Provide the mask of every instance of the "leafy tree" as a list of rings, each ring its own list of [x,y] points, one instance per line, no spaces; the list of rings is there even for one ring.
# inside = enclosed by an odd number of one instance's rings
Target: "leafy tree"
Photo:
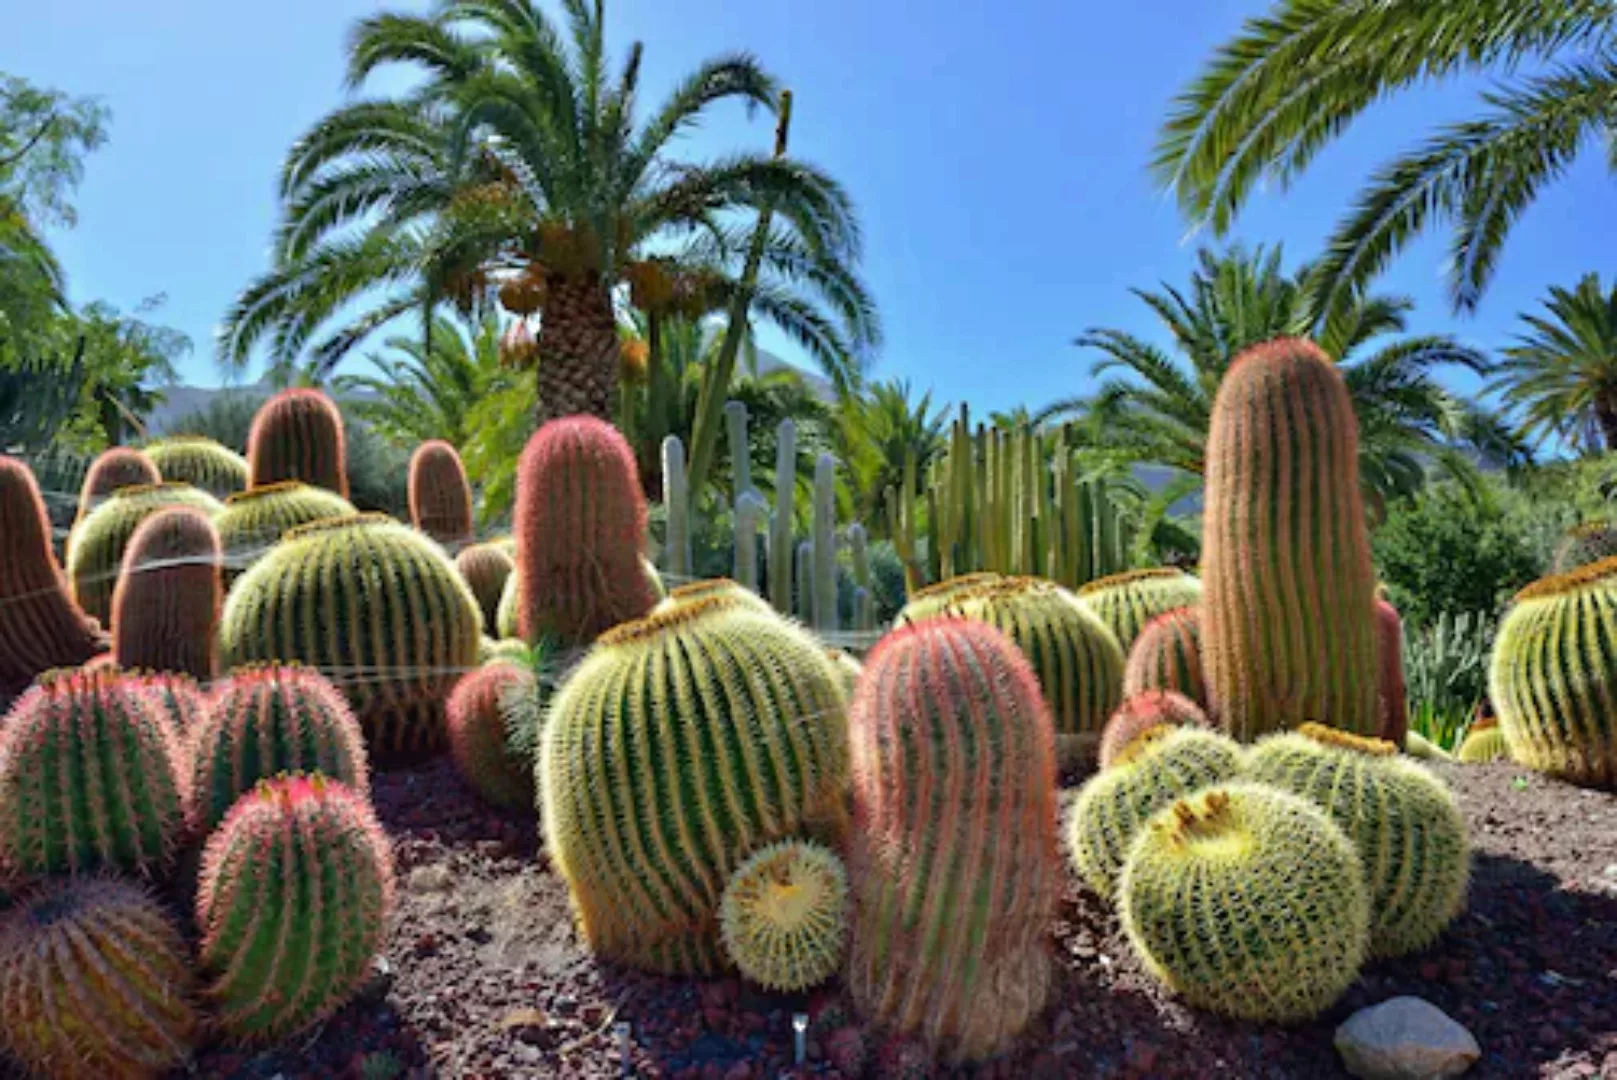
[[[840,412],[839,434],[841,454],[853,479],[854,513],[871,528],[885,524],[884,500],[887,487],[902,488],[906,458],[913,454],[919,476],[945,447],[949,429],[949,405],[933,406],[931,390],[916,398],[909,380],[888,380],[869,385],[862,394],[845,402]]]
[[[1597,274],[1587,274],[1572,291],[1554,286],[1541,314],[1523,314],[1528,329],[1506,353],[1493,386],[1501,391],[1506,406],[1520,413],[1524,436],[1537,440],[1555,435],[1583,452],[1617,451],[1617,286],[1605,291]]]

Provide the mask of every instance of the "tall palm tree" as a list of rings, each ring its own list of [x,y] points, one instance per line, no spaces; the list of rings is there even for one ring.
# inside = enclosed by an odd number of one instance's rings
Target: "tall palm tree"
[[[1455,223],[1448,290],[1457,309],[1474,308],[1492,275],[1510,228],[1545,185],[1560,177],[1582,148],[1617,131],[1617,6],[1606,0],[1279,0],[1265,16],[1249,19],[1178,98],[1160,136],[1154,167],[1189,216],[1223,234],[1256,186],[1268,181],[1285,187],[1363,111],[1392,93],[1434,80],[1486,73],[1510,76],[1527,67],[1534,73],[1483,94],[1480,117],[1439,128],[1425,142],[1381,167],[1333,235],[1310,288],[1319,304],[1349,303],[1409,240],[1439,220]]]
[[[610,417],[619,365],[614,290],[639,261],[670,252],[723,278],[739,261],[737,212],[771,206],[779,223],[767,261],[780,283],[779,302],[765,314],[815,351],[816,359],[853,376],[879,333],[870,297],[852,271],[860,236],[848,196],[830,175],[800,161],[753,153],[697,164],[673,160],[670,145],[714,104],[728,99],[773,110],[780,88],[752,57],[739,53],[708,61],[679,83],[669,98],[637,125],[640,44],[614,72],[605,49],[601,0],[563,0],[565,32],[531,0],[440,0],[427,16],[384,14],[362,20],[351,37],[349,83],[357,88],[382,66],[404,64],[423,78],[405,97],[358,103],[326,120],[295,147],[282,180],[287,212],[275,269],[247,289],[227,322],[223,356],[241,363],[267,333],[280,354],[300,349],[319,326],[347,302],[380,289],[383,300],[316,350],[329,363],[375,326],[448,294],[472,309],[495,294],[517,315],[538,314],[537,397],[541,417],[583,412]]]
[[[506,391],[515,380],[512,372],[502,366],[499,345],[501,329],[497,315],[488,311],[479,323],[464,328],[456,319],[438,316],[427,341],[404,335],[390,336],[385,343],[386,352],[367,356],[377,374],[342,375],[335,380],[336,389],[361,394],[348,406],[385,438],[407,448],[431,439],[444,439],[459,448],[470,442],[474,433],[472,414],[478,403],[492,395]]]
[[[901,488],[907,456],[913,455],[919,475],[945,447],[949,422],[949,405],[934,406],[930,389],[917,398],[909,381],[893,379],[870,384],[861,395],[845,402],[840,410],[839,449],[853,481],[854,512],[859,520],[874,523],[884,521],[883,501],[888,487]]]
[[[1617,285],[1607,293],[1596,273],[1584,276],[1574,290],[1552,287],[1542,315],[1523,314],[1529,332],[1519,336],[1516,344],[1506,349],[1494,387],[1500,390],[1507,408],[1520,412],[1524,437],[1538,441],[1556,435],[1584,452],[1617,450]]]
[[[36,364],[43,329],[65,305],[63,272],[52,250],[18,202],[0,193],[0,367],[18,363]]]

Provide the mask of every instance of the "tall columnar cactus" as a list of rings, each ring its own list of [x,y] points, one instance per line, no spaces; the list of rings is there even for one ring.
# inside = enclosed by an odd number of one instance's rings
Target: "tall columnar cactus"
[[[1235,359],[1216,393],[1209,436],[1204,541],[1203,651],[1213,720],[1243,742],[1311,720],[1324,720],[1357,734],[1373,734],[1379,727],[1377,657],[1373,611],[1374,583],[1359,482],[1357,426],[1346,384],[1333,361],[1308,340],[1284,338],[1250,348]]]
[[[210,516],[221,510],[220,504],[211,496],[187,484],[163,484],[123,488],[108,497],[72,531],[67,545],[66,568],[76,600],[86,613],[107,625],[111,625],[113,596],[130,542],[137,528],[149,517],[161,510],[173,507],[190,507]]]
[[[408,477],[408,500],[412,524],[420,531],[454,551],[470,542],[473,536],[472,492],[461,458],[452,445],[442,440],[431,440],[421,444],[411,456]]]
[[[901,1034],[915,1034],[951,1060],[980,1060],[1004,1050],[1042,1010],[1053,982],[1046,932],[1061,887],[1053,736],[1050,717],[1029,664],[1003,635],[982,623],[937,618],[893,631],[872,652],[851,707],[855,828],[848,862],[854,890],[854,916],[846,983],[858,1009]]]
[[[1617,523],[1603,520],[1580,523],[1568,531],[1554,553],[1552,566],[1554,573],[1564,573],[1617,555]]]
[[[392,852],[367,799],[345,786],[317,775],[268,780],[238,802],[204,849],[197,904],[202,966],[215,977],[206,994],[226,1035],[245,1044],[275,1042],[319,1022],[345,1004],[363,984],[384,941],[393,892]]]
[[[810,539],[798,543],[796,558],[796,618],[805,625],[811,625],[813,621],[813,602],[814,545]]]
[[[317,772],[347,785],[364,797],[369,795],[369,769],[359,727],[345,698],[328,680],[311,669],[278,665],[250,665],[236,669],[215,688],[206,719],[192,734],[190,744],[194,799],[201,826],[210,830],[218,825],[241,796],[253,790],[260,781],[282,774]]]
[[[1092,607],[1114,633],[1126,655],[1150,619],[1167,611],[1198,605],[1202,595],[1202,584],[1192,576],[1174,568],[1151,568],[1112,575],[1090,582],[1079,589],[1078,596]]]
[[[836,855],[819,844],[793,839],[770,845],[752,855],[732,876],[725,889],[719,911],[724,952],[748,980],[768,989],[790,993],[806,990],[825,982],[840,968],[847,927],[848,888],[845,869]]]
[[[184,753],[173,727],[136,681],[109,670],[86,672],[58,672],[45,676],[13,705],[0,730],[0,862],[25,876],[113,869],[147,873],[163,870],[186,833],[190,786],[184,771]]]
[[[1150,972],[1193,1006],[1236,1018],[1275,1023],[1307,1021],[1331,1006],[1356,979],[1367,949],[1369,912],[1360,863],[1352,844],[1339,828],[1310,803],[1288,793],[1257,784],[1234,784],[1208,789],[1165,807],[1148,823],[1130,854],[1119,888],[1119,907],[1125,933]]]
[[[272,548],[286,533],[299,526],[319,521],[353,515],[357,511],[346,499],[329,490],[295,481],[287,481],[257,487],[231,496],[214,519],[225,554],[227,581],[232,581]]]
[[[1130,696],[1150,690],[1176,691],[1183,694],[1205,710],[1207,706],[1207,690],[1201,658],[1201,615],[1199,607],[1184,607],[1162,613],[1147,623],[1128,652],[1125,665],[1124,694]]]
[[[70,598],[68,583],[52,549],[48,515],[35,478],[24,463],[0,455],[0,537],[4,538],[5,552],[0,561],[0,702],[20,693],[39,674],[52,668],[77,666],[104,652],[110,643],[95,620],[87,616]]]
[[[227,669],[253,662],[297,662],[317,669],[343,689],[354,708],[373,754],[413,754],[441,749],[444,741],[443,707],[457,679],[477,664],[481,623],[476,600],[440,547],[413,530],[381,515],[360,515],[300,527],[238,580],[228,595],[220,629],[222,661]]]
[[[97,456],[86,471],[81,488],[74,524],[75,528],[112,493],[124,488],[157,484],[163,479],[158,468],[145,452],[125,447],[112,447]]]
[[[721,968],[717,909],[725,884],[747,854],[777,840],[806,834],[836,844],[845,827],[848,768],[846,705],[838,676],[815,638],[784,620],[718,597],[677,607],[605,633],[553,698],[543,732],[538,781],[549,853],[569,886],[588,946],[601,958],[662,973],[712,974]]]
[[[189,1056],[202,1024],[193,1001],[193,979],[188,947],[161,907],[138,886],[109,878],[51,881],[9,913],[0,929],[0,1028],[7,1048],[35,1075],[78,1080],[156,1076],[181,1066]]]
[[[1350,735],[1311,723],[1294,732],[1265,738],[1248,753],[1247,771],[1250,778],[1310,800],[1330,817],[1356,845],[1365,874],[1370,908],[1370,947],[1372,955],[1390,958],[1429,947],[1464,907],[1470,858],[1464,819],[1449,789],[1420,765],[1398,757],[1398,744]]]
[[[909,595],[906,603],[895,619],[894,626],[901,626],[946,613],[958,601],[965,596],[984,587],[1004,580],[1002,576],[993,572],[977,572],[948,579],[919,589]]]
[[[507,732],[505,703],[511,695],[537,692],[534,671],[514,662],[496,662],[462,678],[449,698],[447,710],[450,753],[459,774],[474,790],[493,806],[515,809],[534,806],[533,763],[511,752]]]
[[[1190,699],[1174,690],[1148,690],[1126,697],[1107,722],[1102,734],[1098,757],[1099,768],[1105,770],[1123,758],[1136,738],[1157,727],[1207,727],[1205,712]]]
[[[632,451],[615,427],[587,415],[550,420],[531,438],[520,460],[515,515],[519,592],[517,608],[520,637],[531,643],[549,635],[571,644],[585,643],[611,627],[647,614],[656,601],[640,561],[646,535],[647,509]]]
[[[1537,581],[1517,594],[1499,629],[1490,665],[1490,694],[1511,758],[1520,764],[1579,784],[1609,788],[1617,787],[1617,597],[1617,557]]]
[[[748,411],[744,402],[731,400],[726,402],[724,406],[729,454],[732,474],[732,503],[738,502],[743,494],[752,489],[750,471],[751,463],[747,424],[748,420]]]
[[[848,525],[846,536],[849,549],[855,588],[854,594],[853,629],[867,633],[875,630],[875,619],[874,596],[868,549],[868,535],[866,530],[859,522]]]
[[[1112,897],[1131,846],[1153,813],[1202,787],[1235,779],[1242,771],[1241,748],[1231,740],[1213,731],[1158,726],[1135,738],[1107,768],[1086,782],[1075,801],[1068,823],[1068,847],[1076,872],[1097,894]]]
[[[775,484],[776,505],[771,521],[768,556],[769,598],[776,611],[784,615],[792,613],[795,556],[794,539],[797,449],[795,421],[783,419],[777,429],[777,454]]]
[[[822,633],[836,631],[838,624],[837,599],[837,549],[835,495],[836,458],[828,453],[822,453],[817,460],[814,478],[813,527],[814,531],[813,606],[814,627]]]
[[[1058,756],[1064,768],[1094,761],[1103,726],[1122,700],[1124,656],[1115,636],[1093,611],[1067,590],[1051,582],[1032,578],[1013,578],[990,584],[965,596],[956,606],[961,614],[991,623],[1007,635],[1030,660],[1053,716]]]
[[[223,592],[221,578],[222,555],[218,533],[205,512],[188,506],[160,510],[144,520],[131,537],[113,597],[114,658],[119,667],[181,673],[207,683],[217,675],[217,629]]]
[[[1397,610],[1385,600],[1377,599],[1374,603],[1376,638],[1378,653],[1378,697],[1380,718],[1376,736],[1398,747],[1404,746],[1408,731],[1408,708],[1403,662],[1403,624]]]
[[[248,437],[249,488],[254,488],[285,481],[298,481],[329,490],[347,499],[349,492],[346,458],[346,440],[342,416],[333,399],[317,389],[295,388],[282,391],[268,399],[255,415]]]
[[[661,450],[663,489],[666,523],[664,568],[676,581],[689,577],[693,573],[690,523],[689,519],[691,508],[686,476],[686,461],[684,445],[677,436],[669,435],[664,438]]]
[[[146,453],[157,467],[163,480],[191,484],[221,500],[246,489],[248,482],[248,465],[244,457],[214,440],[202,437],[177,436],[146,446]]]
[[[733,575],[735,580],[748,590],[758,589],[757,543],[759,526],[768,518],[768,505],[756,492],[745,491],[737,498],[733,512],[735,537],[734,542]]]
[[[461,576],[471,589],[482,614],[484,631],[491,636],[500,636],[498,613],[502,597],[515,565],[513,557],[497,541],[470,545],[461,549],[455,557],[455,565]]]

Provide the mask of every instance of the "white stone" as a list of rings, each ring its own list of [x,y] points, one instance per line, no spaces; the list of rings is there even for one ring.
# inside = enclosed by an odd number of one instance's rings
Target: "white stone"
[[[1401,996],[1355,1013],[1336,1031],[1335,1045],[1349,1074],[1369,1080],[1430,1080],[1461,1075],[1480,1058],[1480,1047],[1469,1031],[1431,1003],[1414,996]]]

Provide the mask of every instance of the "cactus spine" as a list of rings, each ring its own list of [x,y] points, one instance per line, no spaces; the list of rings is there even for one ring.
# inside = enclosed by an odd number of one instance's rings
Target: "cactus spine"
[[[472,591],[481,612],[485,632],[494,636],[505,637],[499,630],[499,607],[507,584],[514,570],[514,558],[498,543],[490,542],[470,545],[461,549],[455,558],[456,569]]]
[[[1403,625],[1398,612],[1386,600],[1376,599],[1374,609],[1378,658],[1378,696],[1380,719],[1376,733],[1379,738],[1399,747],[1406,745],[1408,730],[1407,695],[1403,664]]]
[[[107,625],[111,624],[113,594],[130,541],[139,525],[156,512],[171,507],[192,507],[210,516],[220,510],[220,504],[209,495],[187,485],[165,484],[122,488],[103,501],[70,535],[66,552],[67,572],[72,584],[75,599],[86,613]]]
[[[261,486],[230,496],[215,519],[228,568],[226,579],[232,581],[255,562],[291,530],[305,524],[353,515],[356,511],[346,499],[326,489],[294,481],[288,481]]]
[[[217,629],[222,599],[220,538],[206,513],[186,506],[157,511],[142,522],[131,537],[113,597],[114,660],[121,667],[181,673],[207,683],[217,674]]]
[[[10,1050],[36,1075],[83,1080],[160,1075],[182,1065],[189,1055],[202,1024],[192,1001],[193,976],[186,944],[159,905],[137,886],[108,878],[52,881],[7,916],[0,934],[0,1029]]]
[[[1002,634],[983,624],[957,619],[938,619],[895,630],[873,650],[856,692],[850,716],[856,822],[850,855],[855,910],[846,983],[858,1009],[901,1034],[917,1034],[936,1051],[953,1060],[981,1060],[1006,1048],[1042,1010],[1053,982],[1045,931],[1062,884],[1057,837],[1054,746],[1050,717],[1028,663]]]
[[[1150,690],[1176,691],[1189,698],[1205,711],[1207,704],[1207,690],[1201,658],[1201,615],[1198,607],[1183,607],[1162,613],[1147,623],[1128,652],[1124,677],[1124,694],[1129,697]]]
[[[1154,568],[1111,575],[1085,584],[1077,593],[1115,633],[1126,655],[1144,627],[1151,619],[1167,611],[1183,607],[1193,607],[1201,601],[1202,587],[1198,580],[1182,571],[1171,568]]]
[[[268,780],[238,802],[205,847],[198,890],[197,921],[202,933],[201,962],[216,978],[206,992],[227,1035],[244,1043],[270,1043],[309,1027],[342,1007],[366,979],[373,957],[380,951],[393,898],[392,852],[366,799],[339,783],[317,776]]]
[[[777,455],[775,489],[776,505],[771,524],[768,558],[769,598],[778,613],[785,615],[792,613],[793,589],[795,498],[796,494],[796,423],[788,418],[781,421],[777,431]]]
[[[1212,719],[1243,742],[1316,718],[1361,735],[1377,731],[1377,657],[1373,612],[1374,585],[1359,481],[1357,427],[1346,385],[1335,364],[1316,345],[1302,339],[1280,339],[1248,349],[1234,360],[1216,395],[1209,436],[1203,567],[1205,578],[1203,641]]]
[[[80,493],[74,524],[75,528],[110,495],[124,488],[153,485],[161,482],[162,477],[157,467],[145,452],[127,447],[111,447],[97,456],[86,471]]]
[[[1193,1006],[1236,1018],[1278,1023],[1307,1021],[1330,1007],[1355,980],[1365,956],[1369,914],[1359,859],[1347,837],[1314,806],[1288,793],[1251,783],[1211,788],[1165,807],[1147,824],[1128,859],[1119,890],[1120,917],[1129,940],[1150,972]]]
[[[346,442],[342,417],[336,403],[319,389],[295,388],[279,392],[264,403],[255,416],[248,437],[249,489],[286,481],[298,481],[331,491],[347,499],[349,492],[346,462]]]
[[[534,672],[514,662],[496,662],[462,678],[451,695],[447,707],[450,754],[460,775],[485,801],[497,807],[515,809],[534,806],[533,763],[511,753],[507,736],[505,702],[514,694],[538,692]]]
[[[678,606],[606,633],[554,696],[543,732],[538,781],[549,852],[569,886],[588,946],[601,958],[662,973],[711,974],[720,968],[718,908],[726,881],[749,852],[780,839],[808,833],[835,844],[845,826],[848,773],[846,708],[838,674],[811,635],[773,615],[759,614],[732,600],[711,599]]]
[[[116,869],[147,873],[164,870],[186,832],[190,790],[181,746],[169,721],[137,682],[109,669],[89,672],[58,672],[46,676],[16,702],[0,727],[0,852],[6,865],[25,876]]]
[[[686,472],[686,457],[683,443],[677,436],[669,435],[663,439],[661,453],[666,519],[665,570],[678,581],[691,576],[693,571],[690,527],[689,523],[690,503]]]
[[[1120,760],[1137,737],[1156,727],[1207,727],[1207,720],[1204,711],[1187,697],[1175,691],[1148,690],[1127,697],[1107,722],[1101,737],[1098,759],[1099,768],[1104,770]]]
[[[417,447],[410,459],[408,478],[408,499],[411,521],[415,528],[453,551],[470,542],[473,536],[472,492],[461,458],[453,446],[442,440],[430,440]]]
[[[848,888],[845,870],[839,858],[821,845],[798,840],[786,840],[766,847],[752,855],[730,878],[720,904],[720,925],[725,952],[745,977],[767,989],[791,993],[809,989],[829,979],[840,968],[847,923]]]
[[[222,500],[246,489],[248,482],[248,467],[246,459],[218,442],[208,438],[180,436],[163,440],[147,447],[146,452],[165,481],[186,483],[205,491]]]
[[[1609,788],[1617,787],[1617,665],[1617,557],[1540,580],[1518,593],[1499,628],[1490,665],[1490,695],[1512,760],[1577,784]]]

